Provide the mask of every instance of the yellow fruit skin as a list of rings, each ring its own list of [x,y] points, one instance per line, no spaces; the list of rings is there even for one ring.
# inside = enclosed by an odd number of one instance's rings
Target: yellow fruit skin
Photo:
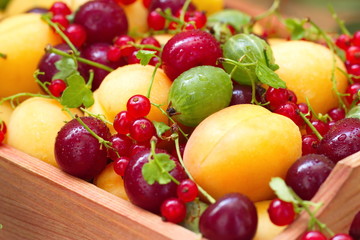
[[[269,217],[267,210],[271,201],[272,200],[268,200],[266,201],[256,202],[255,205],[258,215],[258,224],[257,231],[253,240],[272,240],[286,228],[282,226],[281,227],[276,225],[272,223]]]
[[[94,180],[94,184],[98,187],[121,198],[125,200],[129,200],[126,194],[124,187],[124,183],[122,178],[120,175],[116,174],[113,168],[113,161],[106,166],[106,167]]]
[[[55,140],[57,133],[66,122],[71,120],[71,117],[64,111],[62,111],[62,107],[56,100],[37,97],[27,99],[14,109],[8,125],[8,144],[30,155],[53,165],[57,166],[54,154],[54,150]],[[78,110],[73,110],[73,113],[80,116],[83,114]]]
[[[332,89],[333,85],[331,79],[333,68],[333,56],[330,50],[319,44],[307,41],[288,41],[283,43],[279,43],[272,46],[276,64],[280,67],[276,72],[286,83],[288,88],[295,92],[299,102],[306,103],[306,99],[307,97],[313,109],[318,113],[325,113],[332,108],[337,107],[339,103],[338,98]],[[345,67],[341,60],[336,55],[336,67],[340,68],[335,71],[335,76],[337,83],[336,87],[340,93],[344,93],[348,84],[346,76],[339,69],[341,69],[346,72]]]
[[[27,1],[21,0],[11,0],[8,5],[6,9],[5,14],[6,16],[10,16],[23,13],[35,7],[50,8],[52,4],[59,0],[25,0]],[[82,4],[90,0],[62,0],[62,2],[66,3],[69,7],[70,9],[75,10]]]
[[[221,10],[224,8],[224,0],[192,0],[192,3],[196,6],[198,10],[204,11],[208,14],[212,14]]]
[[[98,113],[97,111],[105,115],[106,119],[112,122],[117,114],[121,111],[126,110],[126,103],[131,96],[138,94],[147,95],[148,88],[149,88],[154,68],[153,66],[143,66],[139,64],[134,64],[121,67],[108,74],[103,81],[100,86],[95,92],[95,105],[88,110],[94,113]],[[158,68],[151,91],[150,102],[158,104],[164,104],[163,109],[166,110],[168,93],[172,82],[161,69]],[[167,122],[167,117],[162,114],[160,110],[153,106],[147,118],[151,120]]]
[[[22,14],[7,18],[0,22],[0,53],[6,54],[6,59],[0,58],[0,70],[1,74],[0,83],[0,97],[6,97],[21,92],[29,92],[36,93],[40,91],[40,88],[33,78],[33,74],[37,68],[38,62],[45,53],[44,49],[47,44],[51,44],[54,45],[60,43],[60,39],[50,28],[46,23],[41,20],[39,14]]]
[[[148,30],[147,19],[148,11],[144,6],[142,2],[142,0],[138,0],[133,3],[134,4],[126,5],[121,5],[123,8],[126,14],[128,21],[129,27],[129,31],[132,32],[140,33],[144,33]]]
[[[226,108],[208,117],[195,128],[187,143],[184,154],[184,161],[185,165],[198,184],[204,188],[212,196],[217,199],[230,192],[239,192],[244,194],[254,201],[261,201],[273,198],[273,192],[269,186],[269,182],[272,177],[285,177],[286,171],[296,159],[301,156],[301,137],[299,129],[291,120],[283,116],[275,114],[260,106],[247,104],[242,104]]]

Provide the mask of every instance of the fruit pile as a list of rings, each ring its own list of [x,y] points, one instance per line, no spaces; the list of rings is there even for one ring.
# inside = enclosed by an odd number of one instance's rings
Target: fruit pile
[[[341,24],[343,35],[329,34],[309,19],[305,20],[279,18],[279,22],[287,31],[284,37],[258,23],[270,16],[278,16],[278,1],[266,12],[258,16],[250,16],[238,10],[223,9],[221,1],[159,0],[138,0],[44,1],[44,5],[29,7],[26,13],[17,14],[14,8],[17,0],[12,0],[4,19],[0,21],[0,69],[2,73],[0,95],[0,141],[59,168],[71,175],[94,184],[144,209],[159,215],[166,221],[179,224],[209,239],[271,239],[283,230],[284,226],[291,224],[303,210],[310,215],[309,229],[302,235],[302,240],[321,239],[341,240],[360,239],[360,214],[354,211],[354,219],[348,233],[334,233],[314,215],[311,209],[320,205],[310,201],[339,161],[360,150],[360,110],[358,106],[360,85],[360,31],[350,34],[334,13],[335,19]],[[265,224],[270,224],[271,231],[260,228]]]

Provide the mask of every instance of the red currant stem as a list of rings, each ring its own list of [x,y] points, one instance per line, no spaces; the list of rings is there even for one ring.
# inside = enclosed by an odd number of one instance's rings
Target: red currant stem
[[[321,141],[323,137],[322,136],[317,130],[306,116],[304,113],[300,112],[299,113],[301,117],[304,121],[310,128],[319,140]]]
[[[163,114],[174,124],[178,124],[171,118],[173,117],[170,117],[166,111],[161,108],[161,105],[155,103],[151,103],[151,104],[159,109],[162,113]],[[178,128],[179,130],[182,135],[188,140],[188,134],[186,134],[179,126]]]
[[[241,63],[241,62],[246,56],[247,55],[243,55],[239,60],[240,61],[231,60],[233,59],[223,58],[219,58],[218,61],[220,63],[224,63],[224,62],[238,67],[243,68],[241,67],[253,66],[257,64],[257,61],[249,63]]]
[[[332,71],[331,75],[332,87],[333,90],[336,94],[339,101],[340,106],[344,109],[346,110],[346,106],[342,98],[342,96],[339,92],[337,88],[337,81],[335,77],[336,64],[336,60],[335,56],[336,56],[335,50],[336,46],[332,40],[327,33],[323,31],[320,27],[311,20],[309,18],[309,23],[318,31],[320,35],[322,35],[325,41],[332,53]]]
[[[40,18],[47,22],[50,26],[54,28],[57,34],[59,34],[62,39],[63,39],[73,52],[75,56],[79,56],[80,54],[80,53],[77,49],[72,43],[69,39],[64,33],[61,29],[59,25],[60,24],[55,23],[51,21],[50,14],[43,14]]]
[[[185,13],[186,13],[191,2],[191,0],[186,0],[181,10],[180,17],[179,16],[180,21],[184,23]]]
[[[159,164],[158,159],[157,159],[155,150],[156,146],[156,140],[152,139],[150,142],[151,146],[151,151],[149,157],[149,161],[154,161],[157,166],[158,166],[162,173],[166,173],[171,180],[172,181],[176,184],[179,185],[180,183],[177,179],[172,176],[168,171],[163,168],[161,164]]]
[[[77,120],[95,139],[97,139],[100,144],[105,146],[107,148],[111,148],[111,142],[106,140],[99,136],[85,124],[79,116],[75,115],[71,112],[69,108],[65,107],[62,109],[67,112],[72,118]]]
[[[96,118],[104,122],[109,125],[113,125],[113,123],[107,120],[104,115],[100,114],[97,114],[93,113],[86,109],[82,107],[80,107],[80,111],[81,110],[88,115]]]
[[[0,52],[0,58],[6,59],[7,57],[7,55],[3,53]]]
[[[255,22],[265,18],[277,12],[278,9],[280,5],[280,0],[274,0],[273,4],[271,6],[268,10],[263,13],[259,15],[254,17],[253,19]]]
[[[131,42],[128,43],[133,46],[142,50],[143,49],[149,49],[161,52],[162,50],[162,49],[153,45],[149,44],[139,44]]]
[[[11,96],[2,98],[0,101],[0,105],[9,100],[11,105],[14,109],[16,104],[13,102],[17,99],[21,97],[35,97],[50,98],[48,99],[54,98],[51,96],[42,94],[26,93],[19,93]]]
[[[349,31],[345,26],[344,21],[339,18],[334,9],[332,5],[330,5],[328,6],[330,13],[331,11],[332,16],[339,26],[339,27],[342,32],[343,33],[349,36],[351,36],[351,33]]]
[[[150,99],[151,90],[152,88],[156,73],[161,64],[161,62],[160,62],[156,64],[153,72],[152,75],[150,83],[150,85],[147,92],[146,97]]]
[[[176,151],[179,161],[187,175],[188,175],[189,179],[193,181],[197,186],[202,195],[206,197],[208,201],[212,204],[216,202],[216,200],[208,193],[198,184],[196,182],[190,173],[185,166],[180,152],[179,139],[177,136],[175,139],[175,145]]]
[[[76,56],[71,52],[70,54],[57,49],[49,45],[46,47],[46,51],[49,52],[51,52],[64,57],[68,57],[70,58],[75,57],[76,60],[83,63],[99,68],[105,70],[109,72],[113,72],[111,71],[115,70],[105,65],[98,63],[95,62],[78,56]]]

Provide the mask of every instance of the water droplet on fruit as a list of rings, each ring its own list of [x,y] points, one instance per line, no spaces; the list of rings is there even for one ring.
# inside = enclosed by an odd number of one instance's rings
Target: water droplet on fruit
[[[347,135],[345,134],[341,134],[338,138],[339,141],[345,141],[347,137]]]

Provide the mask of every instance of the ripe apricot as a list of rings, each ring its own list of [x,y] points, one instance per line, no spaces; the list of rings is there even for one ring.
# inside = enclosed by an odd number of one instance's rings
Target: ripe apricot
[[[274,44],[272,48],[276,63],[280,67],[276,72],[280,77],[280,78],[286,82],[287,86],[290,90],[294,91],[297,96],[299,102],[306,103],[306,97],[315,111],[316,112],[325,114],[329,110],[338,106],[339,102],[337,97],[333,89],[333,84],[331,78],[333,70],[333,64],[336,59],[335,73],[336,87],[340,93],[344,93],[348,84],[346,76],[341,72],[346,71],[343,62],[327,48],[319,44],[307,41],[288,41],[283,43]]]
[[[144,33],[148,30],[147,19],[148,11],[144,6],[142,2],[142,0],[136,0],[135,2],[129,5],[126,5],[122,6],[124,10],[128,20],[129,26],[129,30],[132,32]]]
[[[26,100],[14,109],[9,121],[7,134],[9,145],[30,155],[53,165],[57,166],[54,154],[54,146],[57,133],[66,122],[71,120],[69,114],[62,110],[64,108],[60,103],[53,99],[49,99],[38,97],[34,97]],[[73,109],[73,113],[80,116],[83,114],[78,110]]]
[[[124,184],[123,180],[121,176],[115,173],[113,166],[113,162],[110,162],[105,168],[94,180],[94,184],[98,187],[121,198],[125,200],[129,200],[127,196],[124,188]]]
[[[94,107],[89,108],[90,112],[97,113],[96,109],[100,110],[105,115],[106,119],[112,122],[117,114],[122,111],[126,110],[126,105],[129,98],[134,95],[138,94],[147,95],[154,69],[154,67],[149,65],[145,66],[138,64],[134,64],[121,67],[108,74],[103,81],[100,86],[95,92],[96,97]],[[168,93],[172,82],[161,69],[158,69],[155,76],[151,92],[150,99],[151,103],[161,104],[163,109],[166,110],[167,104]],[[147,117],[148,119],[158,121],[167,122],[167,117],[162,114],[160,110],[153,106],[152,106],[150,112]]]
[[[257,231],[253,240],[272,240],[285,229],[285,226],[278,226],[272,223],[269,217],[267,210],[270,204],[271,200],[268,200],[264,201],[256,202],[255,205],[258,215],[258,224]]]
[[[0,97],[6,97],[21,92],[39,92],[40,88],[33,78],[33,74],[37,68],[37,64],[44,53],[44,49],[47,44],[55,45],[61,41],[60,39],[46,23],[41,20],[39,14],[32,14],[22,14],[7,18],[0,22],[0,53],[6,54],[6,58],[0,58],[0,70],[1,74],[0,83]]]
[[[272,112],[258,105],[241,104],[225,108],[211,115],[200,123],[195,129],[187,142],[184,153],[184,161],[185,165],[197,183],[201,186],[212,196],[217,199],[227,193],[238,192],[247,195],[252,201],[261,201],[273,198],[273,192],[269,186],[270,179],[275,176],[284,177],[288,169],[295,160],[301,156],[301,135],[299,129],[290,119]]]
[[[224,8],[224,0],[192,0],[192,3],[196,6],[198,10],[204,11],[208,14],[212,14],[221,10]]]

